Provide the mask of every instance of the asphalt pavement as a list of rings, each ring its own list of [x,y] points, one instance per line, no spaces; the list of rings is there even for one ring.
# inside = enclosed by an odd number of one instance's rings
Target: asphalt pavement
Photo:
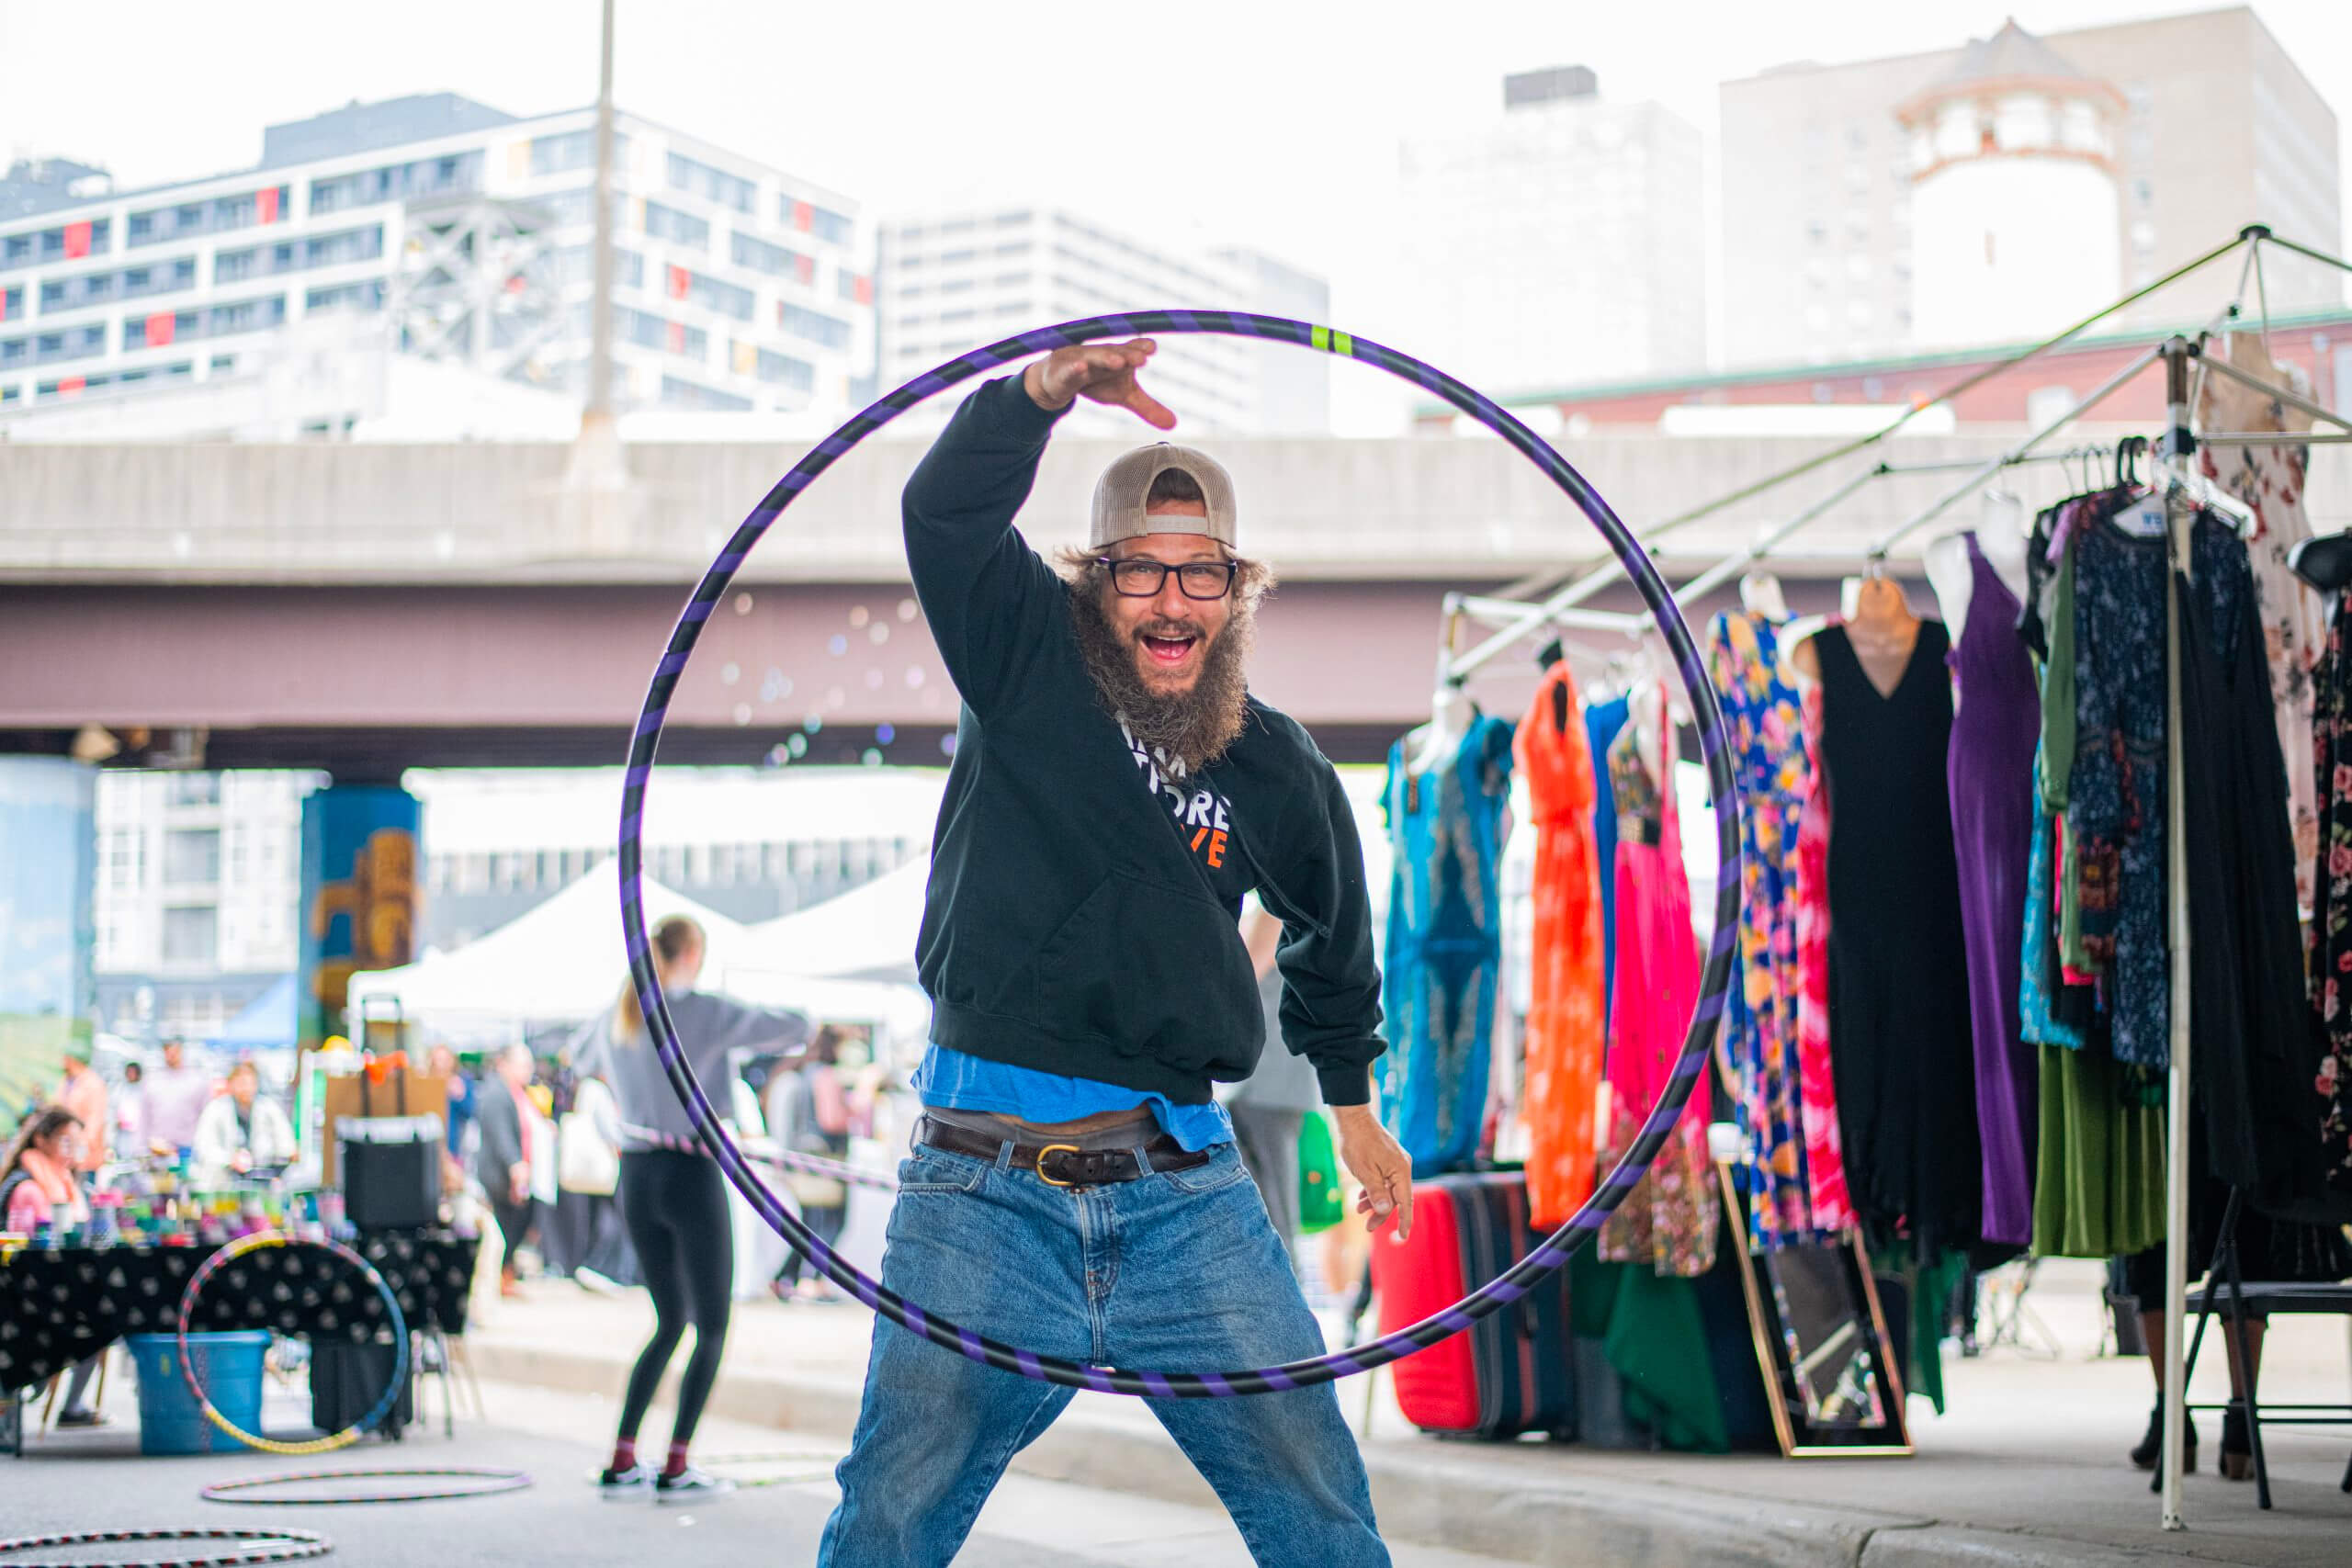
[[[127,1388],[107,1400],[117,1424],[96,1433],[49,1433],[17,1460],[0,1459],[0,1539],[79,1529],[287,1528],[324,1533],[335,1545],[327,1568],[481,1568],[687,1561],[797,1568],[814,1562],[821,1528],[837,1497],[828,1461],[842,1450],[840,1439],[718,1419],[706,1423],[695,1453],[742,1483],[734,1494],[686,1507],[602,1500],[589,1484],[609,1445],[612,1405],[605,1394],[487,1383],[482,1392],[496,1424],[463,1420],[445,1438],[435,1404],[430,1427],[413,1427],[398,1444],[376,1440],[321,1457],[281,1457],[252,1452],[168,1458],[139,1456],[134,1401]],[[979,1568],[1241,1568],[1250,1561],[1238,1532],[1222,1512],[1014,1474],[997,1491],[956,1563]],[[237,1506],[199,1500],[199,1488],[224,1480],[398,1466],[476,1466],[526,1470],[534,1481],[527,1490],[479,1498],[401,1505]],[[1397,1568],[1502,1568],[1498,1561],[1430,1548],[1399,1546]],[[158,1560],[160,1547],[45,1552],[44,1560],[97,1563]],[[279,1395],[266,1413],[269,1430],[290,1432],[301,1423],[301,1404]],[[666,1413],[658,1411],[645,1436],[653,1450],[666,1435]],[[729,1463],[728,1455],[795,1455]],[[316,1495],[308,1483],[285,1491]]]

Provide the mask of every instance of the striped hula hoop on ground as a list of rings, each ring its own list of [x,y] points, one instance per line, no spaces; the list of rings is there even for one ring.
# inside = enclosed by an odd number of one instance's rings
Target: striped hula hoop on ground
[[[756,1213],[843,1290],[898,1325],[978,1362],[1046,1382],[1143,1397],[1222,1397],[1295,1389],[1371,1370],[1435,1344],[1520,1298],[1574,1253],[1623,1201],[1661,1149],[1705,1067],[1730,985],[1740,895],[1737,797],[1724,717],[1694,643],[1667,584],[1628,529],[1594,489],[1544,441],[1485,395],[1420,361],[1369,340],[1303,321],[1232,311],[1152,310],[1079,320],[1025,333],[965,354],[888,392],[820,441],[751,510],[692,592],[659,660],[632,739],[625,774],[616,863],[629,975],[662,1066],[705,1144]],[[663,998],[646,930],[640,885],[645,796],[669,704],[707,620],[751,550],[782,512],[835,461],[884,424],[939,392],[994,368],[1071,344],[1138,334],[1216,334],[1282,343],[1355,359],[1416,385],[1476,420],[1536,465],[1600,531],[1650,611],[1673,657],[1697,723],[1717,808],[1718,877],[1714,926],[1693,1020],[1668,1084],[1624,1156],[1581,1208],[1516,1265],[1451,1307],[1367,1344],[1276,1367],[1200,1372],[1100,1368],[1014,1347],[940,1318],[867,1277],[815,1235],[763,1181],[720,1124],[718,1114],[687,1065]]]
[[[314,1532],[288,1529],[129,1529],[57,1533],[0,1540],[0,1560],[9,1568],[227,1568],[231,1565],[287,1562],[327,1556],[334,1548],[328,1538]],[[24,1559],[17,1554],[35,1551],[166,1541],[231,1541],[254,1544],[176,1558],[140,1557],[131,1564],[115,1564],[81,1555],[66,1559]]]
[[[254,1506],[320,1506],[424,1502],[483,1496],[528,1488],[533,1483],[529,1473],[517,1470],[475,1467],[417,1467],[312,1472],[250,1477],[211,1483],[199,1490],[200,1500],[222,1504]],[[461,1481],[474,1483],[454,1487],[444,1484],[401,1491],[361,1491],[325,1495],[268,1495],[270,1489],[325,1482],[345,1483],[359,1481]]]

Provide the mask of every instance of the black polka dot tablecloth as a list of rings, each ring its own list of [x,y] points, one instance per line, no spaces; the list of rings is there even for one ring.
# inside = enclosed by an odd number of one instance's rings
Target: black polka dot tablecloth
[[[175,1332],[179,1304],[189,1280],[216,1247],[117,1247],[104,1249],[23,1250],[0,1266],[0,1392],[33,1387],[125,1335]],[[298,1244],[252,1249],[208,1280],[190,1328],[198,1331],[267,1329],[289,1336],[364,1342],[374,1339],[387,1316],[380,1295],[357,1269],[320,1248]],[[411,1328],[436,1325],[447,1334],[462,1334],[478,1241],[434,1233],[381,1233],[354,1244],[390,1287]]]

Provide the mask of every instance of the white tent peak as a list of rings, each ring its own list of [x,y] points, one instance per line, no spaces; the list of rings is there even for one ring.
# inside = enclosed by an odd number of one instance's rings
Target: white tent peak
[[[348,1004],[356,1010],[367,1000],[395,999],[406,1019],[461,1014],[548,1021],[584,1019],[615,1002],[628,973],[616,871],[608,864],[594,869],[505,925],[455,951],[436,953],[405,967],[353,976]],[[707,941],[707,973],[729,963],[746,935],[741,924],[650,878],[641,880],[641,904],[648,931],[671,915],[688,915],[702,926]]]
[[[929,878],[930,860],[925,855],[845,893],[798,911],[746,928],[744,942],[730,965],[743,970],[807,976],[875,979],[911,984],[915,978],[914,955]],[[716,984],[729,984],[716,962],[705,965]]]

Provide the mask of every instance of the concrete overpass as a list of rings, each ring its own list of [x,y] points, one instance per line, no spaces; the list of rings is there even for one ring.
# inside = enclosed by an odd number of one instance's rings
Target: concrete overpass
[[[125,762],[197,744],[205,766],[314,766],[369,777],[413,765],[565,764],[617,761],[651,666],[686,589],[737,522],[799,453],[763,446],[679,443],[629,446],[617,489],[567,485],[567,445],[35,446],[0,442],[0,750],[61,751],[91,723],[128,737]],[[1599,538],[1529,464],[1490,439],[1221,441],[1243,501],[1247,547],[1277,565],[1285,583],[1264,611],[1254,686],[1307,723],[1334,755],[1369,759],[1425,714],[1445,590],[1492,591],[1597,558]],[[852,453],[786,513],[752,558],[674,700],[665,759],[758,761],[798,734],[805,756],[935,761],[956,705],[908,591],[897,528],[898,494],[921,445],[878,440]],[[1636,528],[1741,487],[1827,445],[1815,440],[1678,440],[1620,434],[1571,440],[1566,450]],[[1848,570],[1864,542],[1951,486],[1948,471],[1880,480],[1799,538],[1777,568],[1801,604],[1821,597],[1798,581]],[[1808,477],[1676,536],[1672,556],[1685,577],[1834,486],[1848,464]],[[1074,441],[1053,446],[1026,514],[1041,546],[1073,539],[1094,477],[1118,446]],[[2319,529],[2352,522],[2346,454],[2324,448],[2311,488]],[[1890,443],[1888,455],[1913,463],[1984,457],[2012,438],[1998,432]],[[1515,711],[1533,679],[1531,659],[1492,664],[1474,689],[1491,710]],[[2075,479],[2046,467],[2017,472],[2010,486],[2033,501],[2064,493]]]

